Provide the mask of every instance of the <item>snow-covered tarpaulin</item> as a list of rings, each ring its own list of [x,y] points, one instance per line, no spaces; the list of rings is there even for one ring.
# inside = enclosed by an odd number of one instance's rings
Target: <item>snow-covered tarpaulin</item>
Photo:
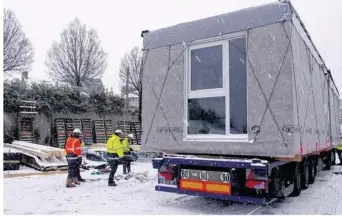
[[[240,155],[279,157],[291,157],[332,148],[338,145],[340,139],[339,118],[339,93],[323,60],[312,42],[308,33],[292,5],[286,1],[282,1],[177,25],[147,33],[144,37],[144,53],[142,126],[143,130],[142,141],[145,150],[150,151],[186,153]]]

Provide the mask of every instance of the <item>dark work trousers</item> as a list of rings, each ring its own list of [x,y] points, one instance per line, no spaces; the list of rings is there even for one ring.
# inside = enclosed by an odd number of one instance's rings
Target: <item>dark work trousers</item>
[[[338,157],[340,161],[340,165],[342,165],[342,150],[337,150]]]
[[[68,178],[72,179],[73,177],[77,177],[78,173],[77,173],[79,168],[78,167],[78,158],[76,154],[72,154],[68,153],[66,156],[66,157],[68,164]]]
[[[82,156],[78,157],[78,166],[77,175],[78,179],[81,179],[80,172],[80,167],[82,164],[82,157],[80,157]]]
[[[110,183],[114,182],[114,176],[117,170],[119,162],[119,158],[117,154],[115,153],[107,153],[107,160],[110,166],[111,170],[109,175],[109,179],[108,182]]]
[[[130,172],[131,170],[131,156],[130,158],[131,153],[129,152],[124,152],[124,156],[125,155],[123,159],[123,173],[125,174]]]

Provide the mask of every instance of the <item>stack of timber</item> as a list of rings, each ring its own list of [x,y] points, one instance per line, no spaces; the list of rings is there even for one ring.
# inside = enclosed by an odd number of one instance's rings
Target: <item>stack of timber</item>
[[[21,153],[22,155],[21,159],[21,163],[38,170],[42,171],[46,171],[63,170],[68,168],[67,162],[64,155],[64,150],[57,148],[35,144],[22,141],[13,141],[12,144],[5,144],[5,147],[9,149],[13,149]]]
[[[3,150],[3,154],[4,158],[3,163],[3,167],[4,171],[9,170],[19,170],[20,166],[20,162],[22,157],[22,154],[19,152],[13,149],[4,147]]]

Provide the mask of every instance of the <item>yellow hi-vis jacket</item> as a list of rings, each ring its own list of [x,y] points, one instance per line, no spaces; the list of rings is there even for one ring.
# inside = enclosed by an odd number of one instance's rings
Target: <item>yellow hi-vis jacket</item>
[[[342,151],[342,140],[341,138],[340,144],[337,149]]]
[[[128,138],[124,138],[122,142],[123,147],[124,151],[125,152],[129,152],[130,151],[130,147]]]
[[[108,153],[115,153],[120,157],[122,157],[124,154],[122,143],[120,141],[120,137],[114,134],[108,139],[108,140],[106,144],[107,152]]]

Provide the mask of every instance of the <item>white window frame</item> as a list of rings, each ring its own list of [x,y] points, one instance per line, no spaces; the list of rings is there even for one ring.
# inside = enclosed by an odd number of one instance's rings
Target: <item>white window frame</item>
[[[228,142],[248,142],[248,132],[245,134],[230,134],[230,101],[229,78],[229,40],[236,39],[246,37],[246,50],[248,50],[247,43],[248,39],[246,30],[242,32],[235,33],[228,35],[213,38],[195,41],[190,46],[186,48],[184,58],[185,67],[184,80],[184,92],[185,90],[184,99],[184,116],[183,141],[189,141]],[[208,97],[225,97],[225,121],[226,125],[225,128],[226,132],[224,135],[216,134],[188,134],[188,99],[202,98],[206,98]],[[223,78],[222,88],[208,89],[199,90],[191,91],[191,51],[202,48],[212,47],[218,45],[222,45],[222,80]],[[248,89],[248,75],[246,84]],[[247,117],[248,115],[248,102],[247,104]],[[247,72],[247,61],[246,63],[246,74]],[[247,92],[247,102],[248,100],[248,91]]]

